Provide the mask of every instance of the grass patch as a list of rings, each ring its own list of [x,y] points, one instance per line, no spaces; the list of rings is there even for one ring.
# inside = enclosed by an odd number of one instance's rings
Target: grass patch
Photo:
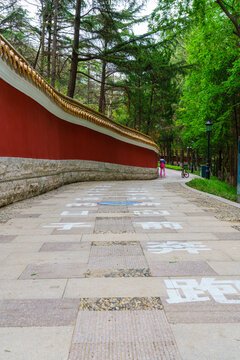
[[[202,178],[200,179],[197,178],[193,179],[187,183],[185,184],[188,185],[188,186],[204,192],[219,196],[232,201],[237,201],[237,189],[234,187],[230,185],[225,182],[219,180],[215,177],[212,177],[210,180]]]
[[[171,165],[166,164],[165,166],[166,168],[180,171],[183,169],[179,166]]]

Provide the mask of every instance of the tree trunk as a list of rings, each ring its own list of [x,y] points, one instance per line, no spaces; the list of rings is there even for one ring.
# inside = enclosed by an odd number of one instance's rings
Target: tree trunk
[[[52,16],[49,12],[48,17],[47,27],[48,35],[48,42],[47,59],[47,78],[50,79],[51,75],[51,53],[52,33]]]
[[[103,114],[105,113],[105,90],[106,72],[106,65],[107,65],[105,60],[103,60],[102,64],[102,68],[101,85],[100,91],[99,106],[99,112]]]
[[[53,31],[52,52],[52,63],[51,80],[51,84],[54,88],[55,87],[56,75],[56,63],[57,45],[57,35],[58,17],[58,8],[59,0],[54,0],[53,7],[54,8],[53,23],[54,28]]]
[[[76,8],[74,26],[74,36],[72,53],[71,60],[71,66],[68,85],[67,95],[72,98],[74,97],[75,88],[76,84],[77,71],[78,65],[78,54],[79,44],[80,28],[80,24],[81,10],[82,0],[76,0]]]

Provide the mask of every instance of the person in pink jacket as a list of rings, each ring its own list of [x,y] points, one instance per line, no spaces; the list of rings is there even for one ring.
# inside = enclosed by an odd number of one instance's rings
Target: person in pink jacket
[[[165,166],[166,162],[164,158],[165,157],[161,157],[160,162],[160,177],[162,177],[162,174],[165,178]]]

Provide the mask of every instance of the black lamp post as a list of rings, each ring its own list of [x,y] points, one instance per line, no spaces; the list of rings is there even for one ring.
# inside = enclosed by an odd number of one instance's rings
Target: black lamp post
[[[193,173],[194,169],[194,150],[192,146],[192,160],[191,169],[191,173]],[[194,144],[194,141],[192,141],[192,144]]]
[[[212,130],[212,124],[209,120],[205,125],[206,125],[206,131],[208,136],[208,140],[207,155],[206,172],[206,178],[209,179],[210,179],[210,133]]]

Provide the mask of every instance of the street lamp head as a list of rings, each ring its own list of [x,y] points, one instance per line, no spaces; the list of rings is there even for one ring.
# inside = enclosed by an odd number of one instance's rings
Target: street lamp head
[[[213,125],[209,120],[207,121],[209,122],[205,123],[206,129],[207,132],[211,132],[212,130],[212,125]]]

